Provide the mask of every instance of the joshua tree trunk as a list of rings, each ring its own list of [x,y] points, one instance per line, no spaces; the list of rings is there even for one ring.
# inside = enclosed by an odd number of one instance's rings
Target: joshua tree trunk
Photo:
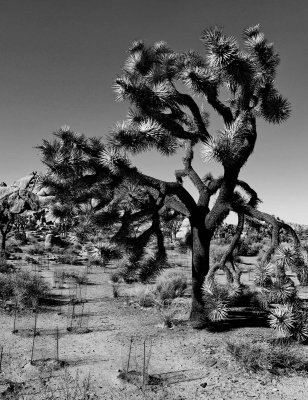
[[[7,233],[2,231],[1,234],[1,253],[4,254],[5,252],[6,247]]]
[[[211,235],[201,225],[197,226],[192,226],[191,233],[192,231],[192,305],[190,318],[192,325],[196,328],[200,328],[204,327],[205,322],[203,317],[204,313],[203,311],[202,288],[205,278],[209,270],[209,254]]]

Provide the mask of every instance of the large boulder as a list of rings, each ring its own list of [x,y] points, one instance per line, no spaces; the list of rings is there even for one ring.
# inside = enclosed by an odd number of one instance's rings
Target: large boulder
[[[51,249],[54,244],[55,240],[55,235],[51,233],[47,233],[49,234],[46,234],[45,241],[45,249],[47,250]]]

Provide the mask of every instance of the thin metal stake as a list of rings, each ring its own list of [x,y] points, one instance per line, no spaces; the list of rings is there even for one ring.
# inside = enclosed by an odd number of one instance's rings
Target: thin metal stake
[[[132,345],[133,340],[133,336],[132,335],[130,342],[130,344],[128,358],[126,372],[127,373],[129,372],[129,368],[130,360]]]
[[[17,332],[16,327],[17,311],[17,306],[15,306],[14,314],[13,329],[12,334],[13,332],[13,334]]]
[[[142,350],[144,350],[143,359],[143,391],[145,390],[146,376],[146,339],[144,339],[144,347],[143,345],[144,349]]]
[[[37,323],[37,310],[35,310],[35,318],[34,325],[33,340],[32,347],[31,356],[31,360],[30,362],[32,365],[33,361],[34,348],[35,340],[36,333]]]
[[[56,359],[59,363],[59,330],[57,325],[56,332]]]
[[[3,346],[1,346],[0,361],[0,372],[2,372],[2,366],[3,352]]]

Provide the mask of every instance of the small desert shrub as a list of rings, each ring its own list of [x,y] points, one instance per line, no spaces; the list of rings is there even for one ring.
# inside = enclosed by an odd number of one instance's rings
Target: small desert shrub
[[[51,253],[54,254],[64,254],[62,253],[66,250],[65,249],[59,246],[55,245],[53,245],[51,249]]]
[[[243,256],[257,256],[263,246],[262,243],[253,241],[251,238],[247,237],[244,237],[246,238],[240,240],[238,247],[238,255]]]
[[[0,296],[3,302],[4,301],[9,300],[12,296],[13,298],[14,292],[12,278],[11,274],[7,275],[8,274],[0,274]]]
[[[40,299],[44,298],[49,291],[49,288],[47,284],[41,277],[31,273],[24,271],[14,273],[7,276],[1,275],[0,278],[0,295],[3,300],[8,300],[13,297],[19,307],[33,307],[39,304]]]
[[[121,274],[118,272],[114,272],[110,274],[110,281],[114,283],[119,283],[122,279]]]
[[[59,375],[55,378],[50,380],[44,385],[43,394],[43,398],[47,400],[85,400],[96,399],[97,397],[94,392],[93,386],[90,375],[81,378],[78,369],[75,375],[69,373],[67,369],[65,369],[63,374]]]
[[[74,250],[72,249],[66,249],[62,254],[58,255],[58,262],[64,264],[74,265],[78,265],[80,263],[79,260],[78,256]]]
[[[30,247],[29,248],[27,252],[29,253],[27,254],[34,255],[40,255],[44,254],[45,250],[45,249],[44,245],[40,244],[35,244],[37,245],[34,245]]]
[[[136,286],[132,292],[133,297],[134,297],[136,302],[142,307],[146,308],[155,306],[156,303],[155,294],[152,288],[148,286],[144,285],[139,285],[141,286]]]
[[[103,267],[105,266],[104,262],[100,257],[96,257],[90,256],[88,259],[87,264],[90,268],[92,266]]]
[[[176,304],[170,304],[166,307],[161,307],[160,310],[161,316],[165,327],[170,328],[174,327],[175,317],[178,311],[178,305]]]
[[[40,300],[46,296],[49,292],[49,288],[48,284],[44,281],[42,277],[25,271],[21,271],[16,274],[14,278],[14,293],[18,303],[22,304],[26,307],[32,307],[38,304]]]
[[[308,372],[308,359],[302,358],[300,350],[297,346],[277,346],[271,345],[265,342],[260,342],[256,343],[227,343],[227,349],[233,356],[238,363],[247,371],[259,372],[266,371],[275,374],[290,372]]]
[[[69,279],[74,280],[77,284],[81,285],[85,285],[89,283],[89,279],[86,273],[79,274],[74,272],[64,272],[62,275],[63,279]]]
[[[183,296],[187,287],[187,279],[185,275],[181,273],[176,273],[172,271],[165,271],[158,277],[155,286],[155,290],[161,302],[166,303],[170,302],[174,298]]]
[[[0,273],[5,273],[10,272],[10,271],[12,267],[7,261],[5,257],[1,257],[0,255]]]
[[[21,253],[23,252],[20,246],[16,240],[12,240],[7,244],[6,249],[9,253]]]
[[[35,259],[33,257],[27,256],[26,255],[25,260],[26,262],[30,264],[34,264],[36,265],[40,263]]]

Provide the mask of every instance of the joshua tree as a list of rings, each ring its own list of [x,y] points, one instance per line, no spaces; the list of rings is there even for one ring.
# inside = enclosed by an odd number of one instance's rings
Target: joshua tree
[[[1,241],[1,253],[5,253],[6,241],[14,225],[16,217],[28,210],[36,210],[39,208],[39,204],[37,196],[33,191],[37,178],[37,173],[34,172],[29,175],[16,182],[11,186],[1,187],[0,192],[0,231],[2,240]]]
[[[272,244],[263,261],[269,260],[279,243],[279,232],[282,227],[294,234],[295,244],[299,245],[293,230],[273,216],[256,209],[260,198],[249,184],[239,179],[239,173],[254,149],[257,137],[256,119],[262,118],[267,122],[277,124],[286,120],[290,114],[290,104],[278,91],[275,86],[276,72],[280,58],[257,25],[243,31],[244,46],[242,50],[235,38],[226,36],[219,28],[204,30],[201,38],[205,51],[204,57],[193,50],[178,54],[161,41],[149,47],[141,41],[134,42],[129,50],[129,55],[124,65],[122,75],[116,79],[114,87],[117,101],[128,101],[131,106],[126,121],[116,124],[110,139],[115,151],[109,158],[109,164],[120,173],[128,174],[142,184],[159,192],[162,199],[161,206],[170,208],[189,218],[192,232],[192,304],[191,319],[195,327],[200,327],[203,311],[202,286],[210,268],[209,259],[210,242],[216,229],[231,211],[239,215],[238,233],[241,231],[244,215],[272,225]],[[181,149],[185,151],[182,168],[175,171],[175,181],[169,182],[148,176],[127,164],[126,153],[136,154],[153,149],[169,157]],[[206,172],[200,177],[192,165],[197,144],[201,144],[201,156],[205,162],[214,159],[223,165],[223,175],[216,178]],[[209,112],[210,108],[221,117],[224,128],[215,134],[209,130]],[[199,193],[197,202],[183,185],[184,178],[190,179]],[[118,164],[120,151],[125,151],[124,162],[120,168]],[[279,279],[283,282],[285,275],[284,268],[278,270]],[[217,194],[214,204],[210,209],[210,198]]]
[[[114,165],[108,161],[117,157],[117,151],[102,143],[100,139],[86,137],[73,131],[66,127],[55,133],[56,139],[51,142],[45,140],[39,148],[41,152],[43,163],[47,166],[48,170],[41,180],[41,186],[45,188],[46,196],[45,204],[49,204],[54,216],[64,221],[70,221],[71,233],[81,242],[91,242],[105,262],[111,259],[121,259],[126,252],[123,262],[125,275],[134,275],[139,274],[140,279],[145,280],[158,271],[166,259],[166,255],[158,210],[162,209],[162,202],[157,190],[140,185],[137,181],[131,182],[129,174],[119,174],[118,169],[123,170],[127,163],[118,156],[118,163]],[[144,250],[154,236],[156,238],[157,250],[153,257],[147,258]]]

